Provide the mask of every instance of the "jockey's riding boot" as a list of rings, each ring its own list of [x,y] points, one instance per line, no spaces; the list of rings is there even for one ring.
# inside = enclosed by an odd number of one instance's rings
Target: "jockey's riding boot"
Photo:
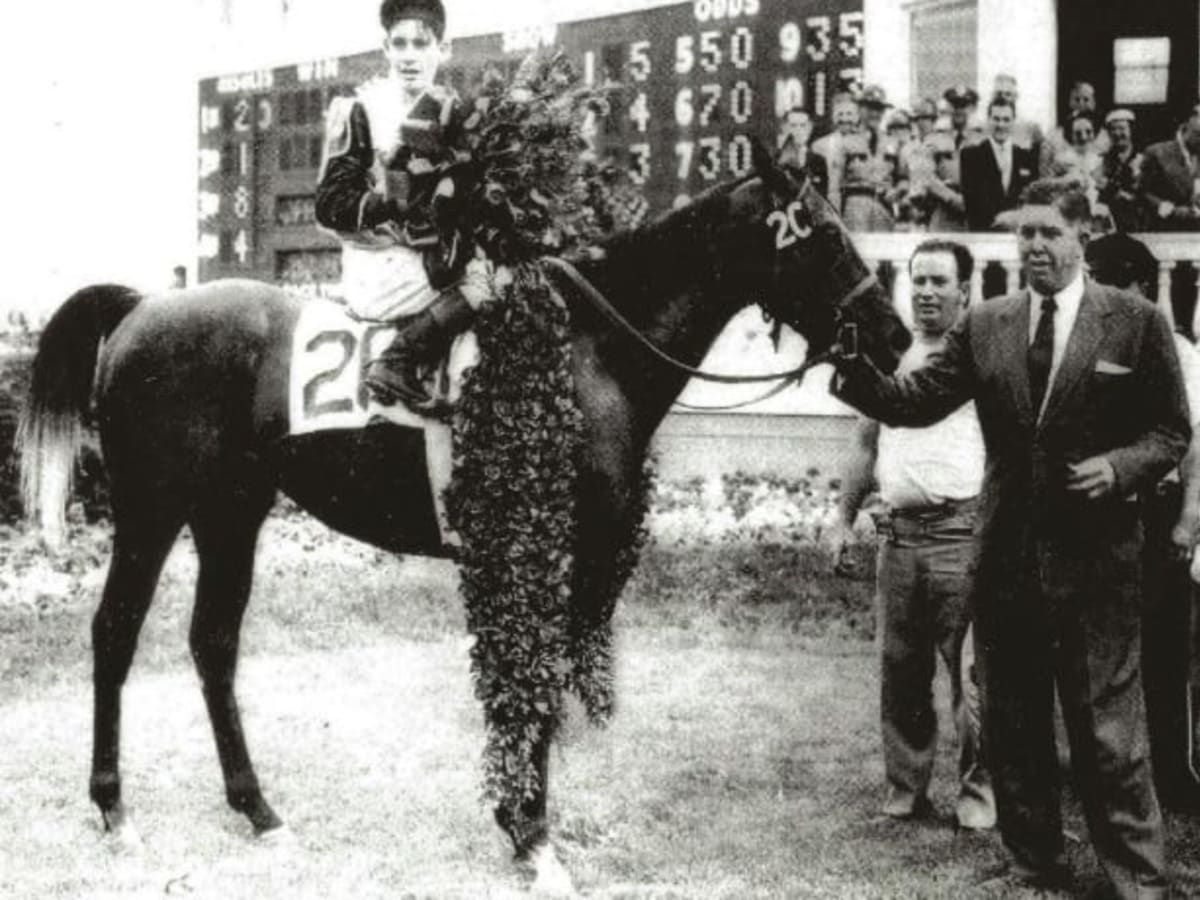
[[[364,376],[364,384],[381,403],[402,401],[419,412],[432,412],[440,405],[428,392],[421,378],[421,369],[436,364],[447,351],[453,338],[468,327],[474,318],[474,311],[458,288],[449,288],[437,297],[432,304],[405,324],[380,356],[370,362]]]

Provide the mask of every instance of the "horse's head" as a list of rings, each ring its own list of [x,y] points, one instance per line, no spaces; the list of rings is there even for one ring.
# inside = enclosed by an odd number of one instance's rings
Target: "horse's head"
[[[807,339],[810,357],[826,352],[836,340],[846,341],[854,333],[858,351],[866,355],[882,372],[893,372],[912,339],[892,305],[891,299],[859,255],[839,217],[806,178],[795,170],[778,166],[760,144],[754,144],[755,176],[736,188],[730,199],[735,216],[746,221],[752,238],[745,264],[759,269],[754,280],[762,292],[758,302],[772,316],[795,329]]]

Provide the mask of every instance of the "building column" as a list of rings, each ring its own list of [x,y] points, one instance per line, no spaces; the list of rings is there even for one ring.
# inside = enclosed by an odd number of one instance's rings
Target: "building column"
[[[983,107],[990,97],[996,73],[1004,73],[1016,76],[1019,93],[1017,117],[1040,124],[1047,132],[1057,124],[1056,104],[1058,63],[1058,14],[1055,0],[1023,0],[1019,4],[1006,0],[977,0],[978,16],[978,89]]]

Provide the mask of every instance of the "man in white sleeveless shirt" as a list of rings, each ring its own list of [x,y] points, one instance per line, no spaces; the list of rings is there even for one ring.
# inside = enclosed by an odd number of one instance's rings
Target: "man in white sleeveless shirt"
[[[843,471],[844,495],[839,509],[843,527],[849,530],[875,481],[886,510],[877,522],[880,538],[877,562],[877,625],[881,650],[881,713],[887,793],[882,812],[900,819],[926,817],[933,811],[928,795],[936,749],[937,723],[931,695],[937,655],[941,656],[951,676],[953,709],[960,744],[959,784],[955,813],[960,827],[980,830],[995,825],[996,813],[989,777],[982,764],[976,691],[964,670],[963,651],[969,629],[968,590],[977,497],[982,482],[985,452],[973,402],[968,403],[940,422],[924,428],[890,428],[862,418]],[[917,247],[910,260],[915,341],[901,362],[902,372],[918,368],[930,354],[942,348],[945,336],[968,302],[973,259],[966,247],[950,241],[930,240]]]

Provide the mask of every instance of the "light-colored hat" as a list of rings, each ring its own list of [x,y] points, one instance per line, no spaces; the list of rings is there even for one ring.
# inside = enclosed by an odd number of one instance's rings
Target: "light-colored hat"
[[[857,102],[862,106],[877,108],[880,109],[889,108],[893,105],[887,101],[886,93],[882,87],[877,85],[867,85],[858,97]]]
[[[1110,111],[1107,115],[1104,120],[1105,127],[1115,122],[1123,121],[1132,123],[1136,120],[1136,116],[1131,110],[1121,108]]]

